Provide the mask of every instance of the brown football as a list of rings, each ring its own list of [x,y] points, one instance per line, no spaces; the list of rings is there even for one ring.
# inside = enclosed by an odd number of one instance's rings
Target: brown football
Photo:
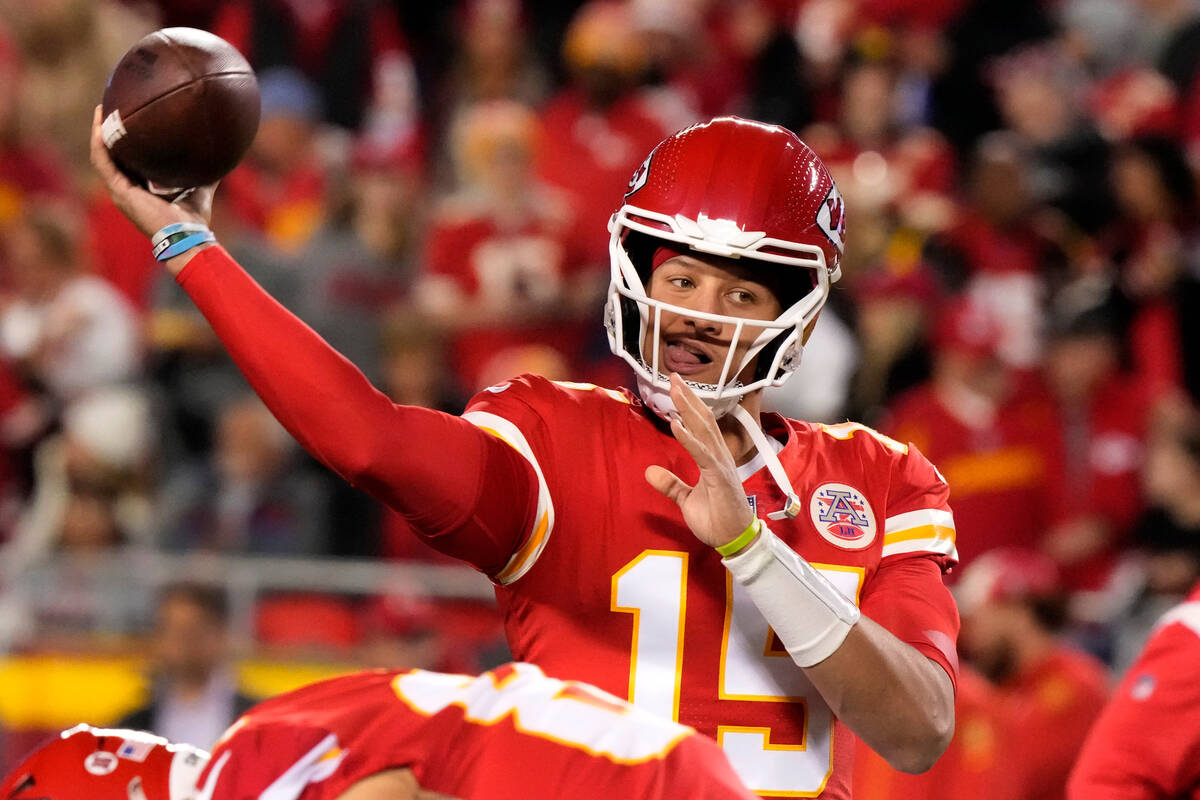
[[[102,138],[118,166],[134,180],[164,194],[218,181],[237,165],[254,139],[260,117],[260,101],[256,76],[245,58],[228,42],[210,33],[190,27],[163,28],[142,38],[120,60],[109,77],[102,101]]]

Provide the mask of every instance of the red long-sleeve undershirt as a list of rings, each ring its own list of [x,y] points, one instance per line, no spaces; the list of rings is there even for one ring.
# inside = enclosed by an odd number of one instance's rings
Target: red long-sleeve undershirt
[[[442,552],[462,559],[489,575],[498,574],[531,528],[537,503],[537,481],[531,465],[514,449],[459,417],[422,408],[397,405],[375,388],[353,364],[338,353],[304,323],[267,294],[222,247],[211,247],[194,256],[176,278],[199,308],[245,377],[274,415],[305,449],[349,482],[403,514],[420,536]]]

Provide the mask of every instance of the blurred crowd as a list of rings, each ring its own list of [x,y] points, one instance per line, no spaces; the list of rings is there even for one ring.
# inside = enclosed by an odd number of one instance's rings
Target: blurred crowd
[[[5,582],[53,555],[141,547],[176,551],[443,561],[409,534],[405,521],[340,482],[299,450],[250,392],[199,315],[102,192],[86,161],[88,123],[111,66],[140,35],[168,24],[205,27],[237,45],[259,73],[263,120],[249,155],[218,191],[213,226],[220,240],[270,293],[315,328],[397,402],[458,412],[476,390],[522,372],[609,385],[626,381],[623,365],[609,357],[600,318],[609,269],[606,224],[635,168],[662,137],[695,121],[729,112],[795,129],[828,163],[847,202],[850,232],[843,273],[793,381],[769,394],[768,406],[811,421],[861,420],[922,449],[950,481],[962,566],[949,577],[965,594],[974,563],[1050,577],[964,601],[964,651],[992,691],[1023,669],[1016,655],[988,660],[998,628],[974,617],[987,602],[1037,607],[1028,620],[1089,655],[1100,675],[1120,674],[1159,615],[1200,578],[1200,224],[1200,3],[1188,0],[476,0],[423,4],[367,0],[0,0],[0,571]],[[428,616],[381,613],[389,597],[313,609],[302,596],[280,611],[283,629],[318,630],[295,621],[343,615],[325,634],[332,643],[361,643],[381,628],[437,632]],[[0,621],[3,648],[35,646],[42,621]]]

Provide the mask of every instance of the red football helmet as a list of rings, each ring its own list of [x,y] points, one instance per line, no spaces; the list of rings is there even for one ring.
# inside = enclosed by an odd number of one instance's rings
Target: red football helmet
[[[610,221],[611,279],[606,320],[611,350],[634,367],[643,399],[659,411],[670,410],[669,381],[659,370],[658,335],[663,310],[733,325],[737,339],[744,320],[692,311],[652,300],[647,295],[652,253],[665,242],[722,257],[754,260],[785,285],[797,287],[793,296],[778,298],[785,311],[760,334],[737,365],[731,347],[718,384],[693,384],[694,390],[720,415],[732,409],[744,395],[764,386],[780,386],[799,364],[806,329],[814,322],[828,295],[830,285],[839,279],[845,229],[845,203],[821,159],[793,133],[782,127],[731,117],[721,117],[680,131],[660,143],[633,174],[623,204]],[[738,377],[754,357],[760,356],[754,375],[745,383]],[[640,352],[650,328],[655,332],[653,353]]]
[[[61,733],[59,737],[37,750],[12,772],[0,787],[0,800],[193,800],[197,793],[196,784],[209,758],[208,753],[189,745],[169,743],[166,739],[143,732],[121,729],[102,729],[82,724]]]

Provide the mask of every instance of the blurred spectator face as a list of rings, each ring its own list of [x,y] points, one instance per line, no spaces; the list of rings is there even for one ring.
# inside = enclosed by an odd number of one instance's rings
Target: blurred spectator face
[[[610,105],[635,83],[638,77],[646,68],[648,57],[646,38],[636,28],[631,11],[625,4],[602,0],[594,0],[581,7],[566,32],[563,48],[564,58],[577,83],[594,106],[603,108]]]
[[[409,242],[413,216],[418,212],[417,203],[419,196],[420,180],[410,171],[387,171],[379,169],[356,170],[351,180],[350,189],[353,207],[353,226],[365,245],[377,254],[395,258],[400,257],[404,248]]]
[[[963,615],[959,643],[960,650],[981,673],[994,682],[999,682],[1010,676],[1017,666],[1017,640],[1025,634],[1033,623],[1029,611],[1020,602],[989,600]]]
[[[1014,672],[1023,645],[1037,635],[1049,633],[1033,609],[1034,605],[1056,595],[1059,578],[1057,568],[1049,558],[1040,552],[1016,548],[996,548],[977,558],[966,569],[954,591],[962,617],[962,628],[959,639],[960,651],[992,681],[1002,681]]]
[[[90,41],[93,37],[95,14],[95,4],[90,0],[40,0],[30,3],[6,3],[5,12],[17,11],[13,18],[14,25],[24,42],[26,52],[33,59],[42,63],[55,64],[67,54],[72,46],[77,46],[80,41]]]
[[[199,603],[182,593],[169,596],[158,609],[154,652],[160,667],[169,678],[192,684],[205,682],[227,655],[227,638],[223,623]]]
[[[1002,114],[1009,128],[1038,145],[1052,144],[1066,135],[1074,124],[1076,107],[1069,78],[1053,52],[1029,51],[1003,59],[996,69],[996,96]]]
[[[999,349],[1002,335],[1000,325],[990,312],[967,300],[959,300],[939,315],[933,338],[935,349],[934,374],[936,381],[945,386],[959,385],[978,395],[998,401],[1008,392],[1010,372],[1000,357]]]
[[[1191,453],[1187,444],[1178,432],[1170,431],[1154,437],[1149,444],[1143,469],[1143,482],[1147,497],[1151,503],[1168,509],[1182,502],[1192,501],[1200,491],[1200,448]],[[1196,442],[1194,446],[1200,446],[1200,442]]]
[[[845,79],[842,98],[841,119],[844,130],[851,139],[865,145],[881,143],[887,138],[891,121],[892,104],[891,99],[893,77],[890,69],[882,64],[865,64],[853,68]]]
[[[15,222],[4,238],[7,267],[16,290],[22,297],[35,302],[50,298],[74,266],[75,252],[71,231],[64,220],[57,220],[52,212],[32,211]]]
[[[469,0],[465,13],[467,18],[463,42],[465,54],[477,69],[484,69],[489,65],[501,69],[508,69],[518,60],[524,35],[521,24],[521,8],[519,0]]]
[[[1063,336],[1051,341],[1047,352],[1045,364],[1046,374],[1052,389],[1059,398],[1076,401],[1086,399],[1100,382],[1116,370],[1118,362],[1116,343],[1107,334],[1095,333]]]
[[[281,172],[287,171],[290,166],[305,163],[310,153],[316,126],[309,120],[292,115],[276,114],[262,120],[252,148],[255,158],[267,168]]]
[[[858,327],[865,351],[873,356],[890,359],[905,351],[920,334],[925,324],[926,311],[918,300],[897,296],[873,295],[864,299],[859,305]]]
[[[90,493],[76,493],[71,496],[65,513],[60,536],[60,544],[63,549],[73,552],[87,552],[107,549],[120,544],[121,537],[115,519],[111,503],[103,496]]]
[[[455,158],[464,181],[487,191],[494,198],[509,204],[515,201],[532,179],[532,158],[538,132],[536,119],[532,111],[522,105],[509,101],[492,101],[474,106],[461,120],[455,133]]]
[[[257,399],[251,399],[236,404],[225,410],[218,422],[216,457],[218,467],[226,479],[236,482],[259,483],[267,480],[278,471],[286,459],[288,446],[287,434]]]
[[[1005,226],[1017,220],[1029,206],[1029,195],[1025,172],[1017,154],[1009,150],[999,150],[989,151],[985,146],[972,171],[970,186],[971,205],[989,221],[998,226]]]
[[[316,90],[308,80],[296,70],[288,68],[276,68],[265,71],[259,78],[262,111],[260,125],[251,150],[252,155],[263,167],[280,172],[287,172],[307,163],[310,159],[320,114],[320,101]]]
[[[1116,200],[1124,215],[1138,221],[1169,220],[1173,212],[1173,203],[1154,162],[1144,154],[1132,148],[1120,150],[1114,160],[1111,171],[1111,182]]]

